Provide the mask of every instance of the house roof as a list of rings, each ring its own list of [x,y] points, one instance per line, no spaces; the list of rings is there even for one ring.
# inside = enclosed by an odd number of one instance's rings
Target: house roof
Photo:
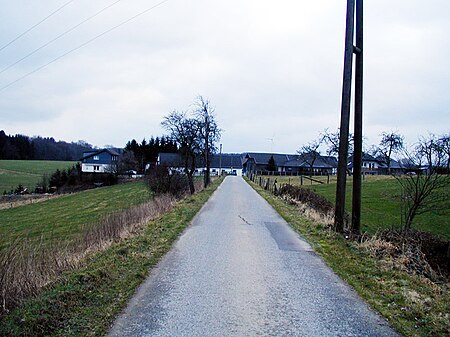
[[[211,158],[211,167],[218,168],[221,166],[223,168],[242,168],[242,158],[240,154],[224,154],[224,152],[221,156],[218,154],[214,154]],[[177,153],[159,153],[159,164],[176,167],[179,166],[183,166],[183,160],[181,156]],[[205,167],[203,158],[199,157],[197,160],[196,165],[198,167]]]
[[[403,168],[401,164],[397,161],[395,159],[391,158],[390,161],[390,165],[391,169],[401,169]],[[386,159],[382,156],[378,156],[377,159],[379,163],[383,166],[387,168],[388,165]]]
[[[181,157],[178,153],[159,153],[158,156],[158,163],[161,164],[169,166],[178,166],[183,164],[183,161]]]
[[[83,157],[79,160],[81,161],[100,154],[104,152],[106,152],[112,155],[113,156],[120,156],[123,150],[121,149],[109,148],[105,148],[107,149],[100,149],[96,151],[87,151],[83,152]]]
[[[273,156],[275,163],[277,166],[281,165],[281,164],[294,159],[298,157],[298,154],[288,154],[268,153],[264,153],[246,152],[248,153],[244,153],[244,159],[248,159],[244,161],[244,163],[249,159],[253,159],[254,160],[256,164],[267,164],[271,157]]]
[[[337,168],[337,160],[335,157],[327,156],[323,156],[319,155],[314,161],[313,168]],[[302,167],[309,168],[311,163],[312,159],[310,159],[308,155],[298,155],[297,158],[288,161],[279,166],[290,167]]]
[[[211,167],[217,168],[221,166],[223,168],[238,168],[238,169],[242,168],[243,163],[242,162],[242,156],[239,154],[226,154],[222,153],[222,155],[218,154],[213,155],[211,159]]]
[[[379,160],[369,154],[365,153],[362,153],[362,161],[368,161],[375,162],[379,163]],[[349,157],[348,158],[348,162],[353,162],[353,155]]]

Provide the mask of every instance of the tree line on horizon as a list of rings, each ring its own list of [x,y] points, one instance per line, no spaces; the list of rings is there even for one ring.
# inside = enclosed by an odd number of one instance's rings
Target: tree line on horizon
[[[70,161],[76,161],[80,159],[84,151],[88,151],[94,148],[91,144],[81,140],[77,142],[73,142],[69,143],[64,141],[57,141],[52,137],[31,137],[19,134],[13,135],[7,135],[2,129],[0,132],[0,159],[5,160],[47,160]]]
[[[75,142],[56,141],[53,137],[42,137],[38,136],[32,137],[20,134],[12,135],[7,135],[4,130],[0,130],[0,160],[44,160],[67,161],[77,161],[81,159],[84,151],[90,151],[96,149],[96,147],[83,140]],[[137,166],[142,167],[147,163],[156,162],[158,154],[161,152],[173,153],[178,151],[177,144],[166,136],[158,137],[152,137],[148,141],[144,138],[140,144],[134,139],[127,142],[124,149],[132,153]]]

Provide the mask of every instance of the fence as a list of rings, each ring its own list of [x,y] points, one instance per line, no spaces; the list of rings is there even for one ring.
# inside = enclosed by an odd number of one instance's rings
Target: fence
[[[280,187],[287,184],[292,185],[297,185],[304,186],[302,185],[327,184],[334,183],[336,179],[336,176],[326,175],[318,177],[319,176],[308,176],[304,175],[292,176],[285,176],[273,175],[275,176],[262,175],[255,173],[248,173],[247,175],[250,180],[258,184],[263,187],[267,190],[276,190]]]

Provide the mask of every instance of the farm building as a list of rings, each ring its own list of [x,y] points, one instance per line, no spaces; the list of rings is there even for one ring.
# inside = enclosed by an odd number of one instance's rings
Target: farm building
[[[113,172],[114,166],[118,164],[119,157],[121,154],[122,150],[118,149],[112,149],[108,148],[94,151],[88,151],[83,153],[83,158],[80,159],[82,167],[82,172],[87,173],[108,173]]]
[[[302,155],[296,154],[283,154],[261,153],[245,153],[243,157],[243,166],[245,172],[265,172],[269,171],[269,161],[273,157],[274,165],[274,171],[278,174],[286,173],[323,175],[332,174],[336,174],[337,165],[337,161],[335,157],[316,155],[318,156],[313,157],[307,154]]]
[[[240,176],[242,175],[242,160],[240,154],[214,154],[211,159],[211,165],[210,169],[211,175],[232,174]],[[163,165],[167,166],[170,170],[174,171],[183,172],[184,170],[184,165],[182,157],[176,153],[159,153],[157,161],[157,165]],[[202,175],[206,168],[203,158],[198,158],[196,165],[196,175]]]
[[[361,169],[362,174],[378,175],[379,174],[389,174],[388,170],[388,166],[385,158],[381,157],[376,158],[368,154],[363,153],[362,160],[362,171]],[[391,173],[395,173],[399,174],[404,172],[404,169],[398,161],[391,159]],[[350,172],[353,172],[353,158],[354,157],[350,156],[347,163],[347,166]]]

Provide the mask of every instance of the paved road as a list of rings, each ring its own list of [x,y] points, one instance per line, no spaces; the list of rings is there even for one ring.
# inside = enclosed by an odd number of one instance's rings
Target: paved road
[[[367,307],[365,303],[318,258],[307,243],[292,231],[281,217],[240,177],[227,177],[171,251],[151,273],[150,277],[139,289],[127,308],[115,323],[110,332],[110,336],[296,336],[397,336],[384,321]]]

